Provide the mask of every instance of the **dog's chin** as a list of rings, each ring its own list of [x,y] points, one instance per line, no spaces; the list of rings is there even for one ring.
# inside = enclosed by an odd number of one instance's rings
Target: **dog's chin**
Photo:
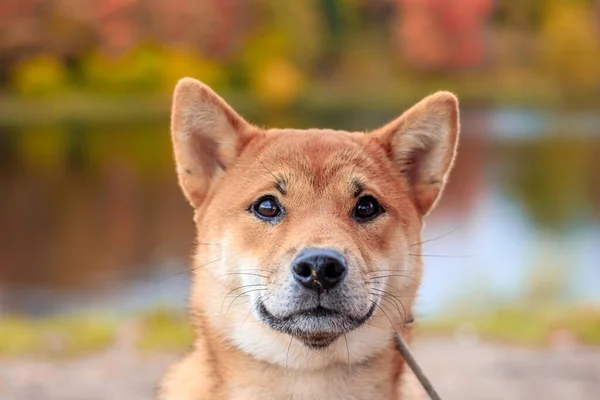
[[[278,317],[272,314],[262,302],[259,302],[256,307],[261,320],[274,330],[288,334],[299,340],[308,347],[315,349],[323,349],[331,345],[341,336],[361,326],[370,319],[375,310],[376,304],[374,304],[363,316],[355,317],[343,314],[331,309],[324,308],[320,306],[312,309],[295,312],[283,317]]]

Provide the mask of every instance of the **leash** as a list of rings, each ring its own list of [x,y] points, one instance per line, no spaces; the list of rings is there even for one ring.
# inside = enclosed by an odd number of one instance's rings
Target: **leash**
[[[396,346],[398,350],[417,378],[429,396],[431,400],[441,400],[440,396],[436,391],[431,383],[422,370],[419,366],[414,357],[410,351],[406,343],[400,334],[396,333]]]

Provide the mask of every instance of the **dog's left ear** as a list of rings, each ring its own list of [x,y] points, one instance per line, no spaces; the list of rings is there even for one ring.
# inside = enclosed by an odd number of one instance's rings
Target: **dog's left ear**
[[[394,163],[406,177],[412,189],[417,206],[423,216],[432,210],[444,187],[455,157],[459,132],[459,119],[458,100],[454,95],[448,92],[438,92],[420,101],[398,118],[374,133],[382,141],[389,151]]]
[[[194,208],[198,208],[202,205],[211,186],[223,173],[228,166],[232,165],[257,129],[248,123],[238,114],[219,96],[203,83],[191,78],[183,78],[178,83],[175,89],[173,101],[171,123],[171,131],[179,181],[184,193]]]

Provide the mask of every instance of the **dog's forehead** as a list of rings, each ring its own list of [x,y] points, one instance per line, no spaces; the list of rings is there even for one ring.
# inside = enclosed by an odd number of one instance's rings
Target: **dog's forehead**
[[[374,168],[377,155],[365,148],[366,137],[364,133],[320,129],[300,130],[284,129],[282,130],[269,130],[266,135],[266,143],[259,155],[260,161],[283,173],[286,169],[289,173],[299,174],[303,173],[311,175],[317,174],[330,176],[341,173],[347,173],[352,170],[357,172],[364,169],[368,170]]]
[[[296,130],[287,129],[266,131],[255,142],[237,165],[234,176],[243,177],[249,191],[255,194],[274,188],[291,196],[321,197],[323,195],[352,196],[367,190],[373,194],[382,193],[393,195],[403,184],[394,169],[384,146],[375,138],[366,133],[315,129],[305,130]]]

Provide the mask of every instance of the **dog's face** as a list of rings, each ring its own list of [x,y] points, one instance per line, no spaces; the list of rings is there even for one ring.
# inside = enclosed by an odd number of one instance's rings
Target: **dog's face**
[[[184,79],[177,85],[173,107],[172,130],[180,183],[187,197],[195,208],[198,231],[198,252],[195,269],[203,272],[196,276],[195,291],[212,293],[203,301],[213,304],[204,311],[219,314],[228,334],[252,352],[270,340],[295,339],[314,351],[330,347],[341,336],[360,330],[352,336],[353,343],[369,350],[369,336],[383,337],[374,330],[384,330],[384,337],[398,328],[408,316],[421,276],[419,253],[422,218],[433,206],[440,194],[453,161],[458,133],[458,113],[456,98],[448,93],[439,93],[424,100],[396,120],[374,132],[361,133],[321,130],[262,130],[247,123],[207,87],[192,79]],[[249,317],[267,325],[275,335],[240,340],[241,326]],[[389,328],[368,323],[379,318],[379,324],[389,324]]]

